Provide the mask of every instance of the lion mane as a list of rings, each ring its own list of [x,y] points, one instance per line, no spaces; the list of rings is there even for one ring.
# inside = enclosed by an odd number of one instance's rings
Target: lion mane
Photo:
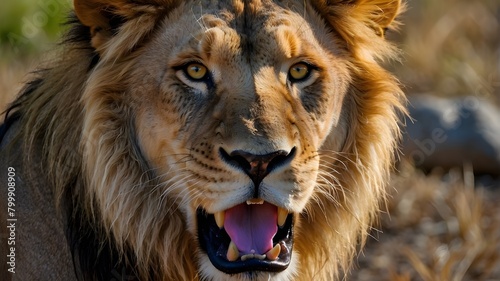
[[[178,0],[74,0],[75,12],[60,52],[37,72],[6,112],[3,141],[0,135],[1,172],[12,166],[16,171],[20,227],[17,247],[19,274],[12,277],[27,280],[44,276],[52,280],[228,280],[331,280],[348,271],[354,256],[363,244],[385,198],[385,188],[395,157],[405,99],[396,79],[379,65],[379,61],[397,56],[397,50],[383,38],[386,29],[396,27],[395,19],[404,7],[400,0],[275,0],[182,1]],[[244,250],[246,234],[254,240],[250,250]],[[239,218],[250,225],[238,227]],[[2,199],[2,220],[7,217]]]

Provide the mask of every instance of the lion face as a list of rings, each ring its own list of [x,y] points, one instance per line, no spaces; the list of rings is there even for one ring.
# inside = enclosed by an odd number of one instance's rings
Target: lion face
[[[121,198],[131,190],[145,201],[132,204],[136,218],[180,213],[179,231],[195,244],[182,256],[192,256],[197,264],[198,275],[209,280],[250,280],[265,279],[288,280],[308,273],[298,265],[306,261],[308,242],[322,243],[320,237],[310,238],[305,230],[316,219],[313,215],[336,216],[325,212],[338,210],[337,219],[352,213],[347,195],[341,196],[336,192],[348,188],[341,175],[358,160],[341,160],[335,156],[358,154],[352,141],[359,129],[356,108],[362,103],[354,96],[365,85],[352,85],[359,79],[360,66],[352,62],[361,59],[375,65],[372,54],[366,49],[354,54],[341,29],[337,30],[319,9],[328,5],[320,1],[208,1],[194,2],[158,1],[150,6],[133,9],[117,0],[106,6],[118,11],[123,22],[106,21],[105,13],[91,9],[91,5],[75,2],[76,11],[83,23],[91,27],[92,45],[102,58],[91,75],[82,99],[86,112],[84,135],[90,140],[113,131],[117,139],[130,134],[122,130],[125,123],[133,130],[132,138],[122,140],[126,150],[138,164],[142,184],[132,181],[129,187],[117,187],[117,196]],[[129,246],[146,237],[148,233],[120,235],[122,226],[133,221],[115,213],[126,212],[126,204],[119,205],[96,187],[94,197],[110,229]],[[156,235],[165,249],[174,250],[168,217],[148,219]],[[98,151],[103,141],[87,143],[88,163],[107,161]],[[318,224],[328,238],[337,230],[326,229],[327,222]],[[100,175],[114,184],[110,169]],[[378,200],[374,200],[366,214],[358,215],[369,217]],[[175,255],[157,249],[149,255]],[[338,12],[356,5],[338,4]],[[101,122],[105,119],[118,123],[107,127]],[[352,227],[350,235],[366,225]],[[375,39],[381,35],[369,28]],[[388,1],[398,7],[399,1]],[[390,76],[379,75],[383,81]],[[126,21],[133,17],[133,24]]]
[[[346,62],[340,49],[327,35],[328,31],[312,11],[304,16],[276,5],[268,5],[250,13],[227,4],[227,16],[209,6],[202,8],[202,15],[188,13],[175,20],[175,25],[167,20],[158,32],[160,36],[144,47],[144,54],[157,53],[153,56],[139,56],[134,70],[143,74],[130,91],[131,107],[138,113],[134,124],[139,130],[140,147],[149,162],[165,183],[164,192],[179,202],[192,233],[197,236],[202,249],[200,255],[202,259],[206,254],[217,269],[230,274],[251,271],[284,271],[292,259],[295,216],[303,211],[315,189],[319,167],[319,150],[328,135],[335,139],[339,149],[346,137],[345,120],[341,120],[342,105],[349,79]]]

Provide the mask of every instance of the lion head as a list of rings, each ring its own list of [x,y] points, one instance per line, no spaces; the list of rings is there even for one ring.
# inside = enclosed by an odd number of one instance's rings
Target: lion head
[[[44,161],[63,206],[69,206],[73,215],[68,217],[70,243],[79,257],[76,265],[84,276],[102,276],[87,261],[99,259],[106,250],[87,252],[85,245],[91,238],[109,246],[111,259],[133,268],[134,275],[141,280],[309,280],[330,280],[337,276],[339,266],[346,269],[359,243],[363,243],[384,194],[384,186],[389,174],[399,134],[398,122],[404,98],[396,80],[376,62],[395,55],[394,49],[383,37],[401,8],[400,0],[272,1],[268,0],[181,1],[171,0],[74,0],[76,19],[65,45],[65,51],[51,69],[46,70],[40,83],[17,103],[26,127],[31,129],[30,144],[38,137],[43,137]],[[83,240],[80,229],[87,229]]]

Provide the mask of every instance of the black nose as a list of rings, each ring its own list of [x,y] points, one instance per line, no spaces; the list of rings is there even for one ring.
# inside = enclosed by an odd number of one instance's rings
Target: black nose
[[[225,150],[221,148],[220,151],[221,158],[226,162],[243,170],[252,180],[256,188],[260,185],[261,181],[273,170],[283,165],[290,163],[295,154],[295,147],[290,152],[283,150],[276,151],[265,155],[257,155],[240,150],[236,150],[228,154]]]

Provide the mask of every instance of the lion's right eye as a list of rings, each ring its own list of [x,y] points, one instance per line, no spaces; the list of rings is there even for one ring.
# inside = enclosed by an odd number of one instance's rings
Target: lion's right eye
[[[191,79],[196,81],[203,80],[207,77],[208,69],[203,65],[199,63],[190,63],[185,66],[184,69],[185,74]]]
[[[312,73],[315,68],[309,64],[304,62],[300,62],[291,66],[288,72],[288,79],[293,83],[298,83],[303,82],[309,79],[310,78]]]

